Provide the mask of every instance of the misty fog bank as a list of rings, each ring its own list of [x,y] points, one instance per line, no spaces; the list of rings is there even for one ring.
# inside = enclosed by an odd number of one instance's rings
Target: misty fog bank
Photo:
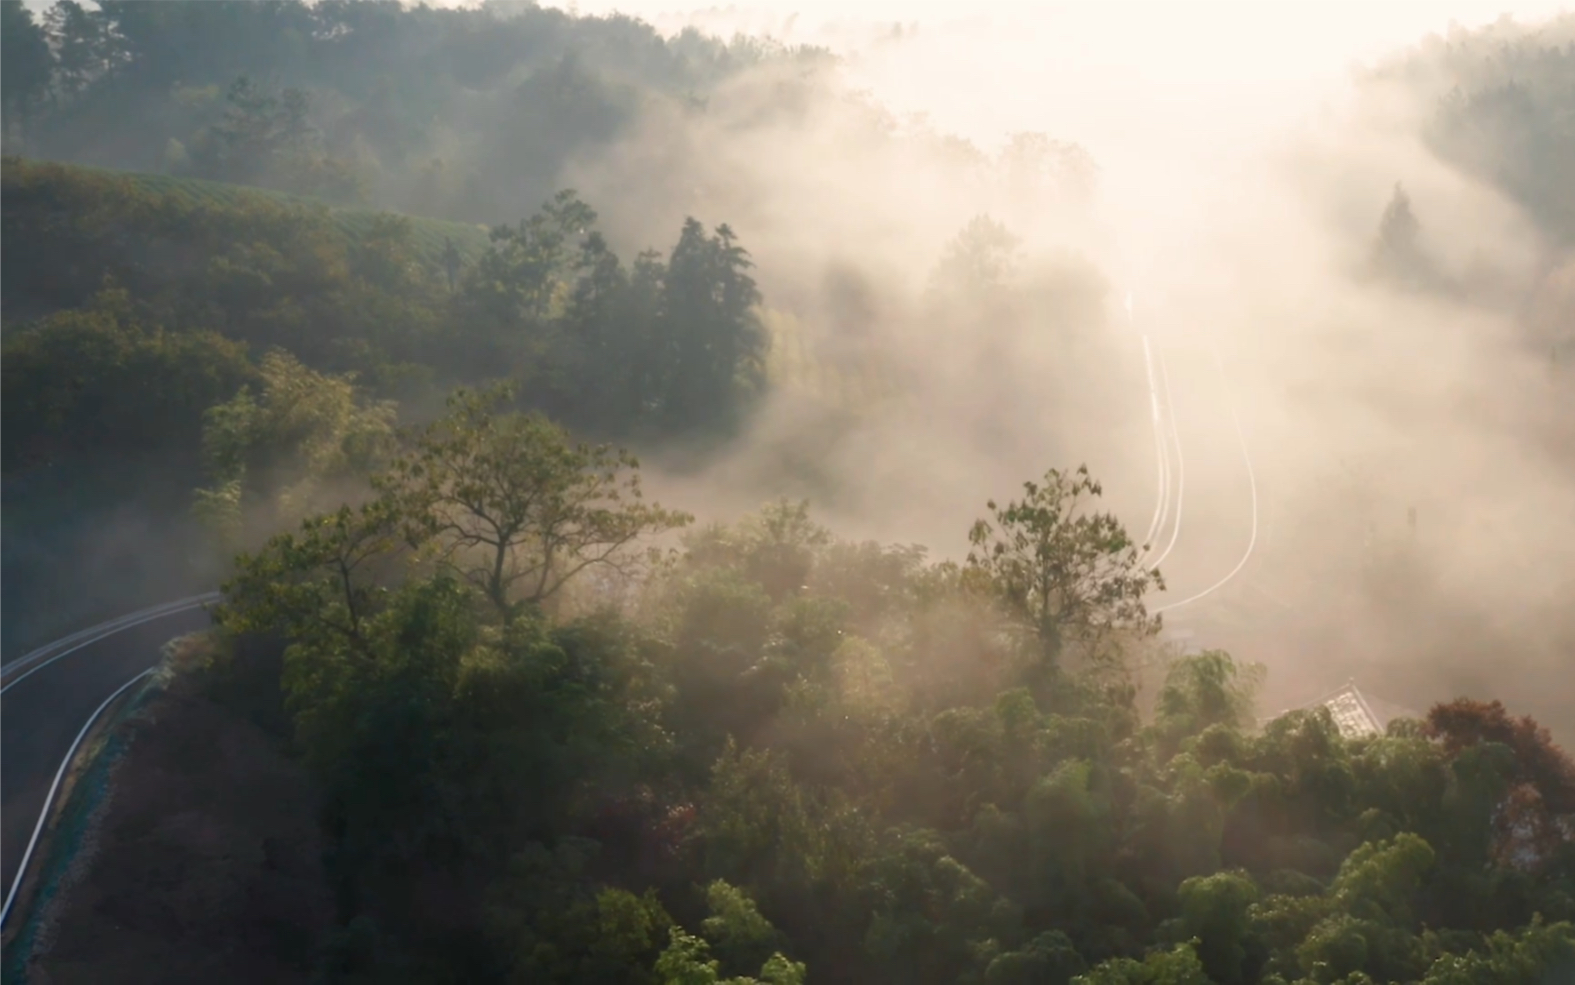
[[[797,373],[784,372],[746,430],[716,461],[662,471],[664,450],[648,450],[662,497],[704,516],[731,517],[779,496],[805,496],[838,532],[959,553],[984,502],[1051,468],[1088,463],[1130,531],[1142,533],[1158,495],[1143,334],[1172,375],[1187,492],[1159,606],[1209,588],[1255,546],[1235,580],[1166,622],[1271,666],[1266,704],[1296,703],[1354,674],[1380,694],[1417,708],[1461,691],[1502,699],[1564,729],[1575,627],[1575,374],[1575,238],[1570,87],[1575,19],[1534,3],[1494,27],[1495,4],[1100,6],[975,13],[959,6],[763,7],[676,13],[665,4],[579,5],[580,13],[628,12],[648,21],[574,19],[553,10],[424,11],[405,22],[355,21],[309,56],[234,33],[234,47],[117,93],[92,89],[23,146],[44,156],[195,174],[235,67],[302,89],[319,135],[317,185],[374,206],[475,223],[515,223],[559,187],[573,187],[599,211],[609,240],[626,255],[665,243],[686,216],[730,225],[751,255],[778,348],[809,353]],[[214,177],[275,185],[285,177],[246,161]],[[1381,223],[1401,184],[1412,222]],[[756,35],[725,44],[682,27]],[[359,193],[328,181],[341,169],[360,178]],[[1261,522],[1252,537],[1250,461]]]
[[[843,259],[852,241],[888,312],[914,302],[945,238],[976,210],[1000,217],[1033,256],[1076,251],[1098,301],[1077,317],[1099,355],[1084,362],[1055,349],[1057,299],[1009,318],[979,317],[926,332],[923,317],[889,316],[900,328],[881,337],[893,363],[934,361],[905,404],[850,427],[828,452],[856,478],[818,501],[840,522],[889,540],[923,540],[950,554],[962,538],[956,518],[1050,464],[1090,461],[1128,527],[1140,532],[1154,495],[1145,385],[1119,299],[1136,293],[1136,327],[1175,351],[1180,422],[1192,478],[1165,602],[1209,585],[1238,561],[1248,541],[1249,492],[1222,397],[1243,419],[1261,500],[1260,542],[1238,579],[1204,605],[1167,618],[1271,664],[1267,704],[1302,701],[1350,675],[1414,707],[1461,691],[1528,703],[1561,728],[1575,629],[1575,429],[1568,368],[1575,313],[1567,206],[1575,143],[1548,115],[1530,132],[1491,114],[1495,93],[1521,94],[1523,114],[1550,113],[1573,76],[1570,17],[1538,27],[1535,10],[1476,33],[1446,24],[1451,10],[1381,7],[1274,18],[1265,8],[1252,23],[1238,7],[1144,12],[1158,28],[1099,44],[1054,16],[919,22],[872,43],[852,26],[719,12],[689,18],[712,29],[752,24],[785,41],[821,42],[850,52],[844,70],[896,113],[923,111],[931,125],[1001,148],[1004,133],[1035,128],[1083,146],[1098,169],[1097,192],[1073,200],[981,195],[939,150],[888,164],[837,139],[837,108],[798,120],[774,142],[751,136],[752,157],[726,159],[732,183],[760,174],[754,195],[737,192],[740,221],[765,269],[813,284],[816,249],[786,217],[811,215]],[[1401,182],[1419,231],[1410,240],[1423,280],[1382,276],[1380,221]],[[743,461],[776,455],[786,409],[766,418]],[[1080,376],[1092,364],[1122,366],[1094,382]],[[960,343],[988,356],[975,368],[952,347]],[[1216,383],[1213,351],[1224,355],[1229,377]],[[1488,20],[1464,5],[1454,12],[1469,24]],[[1079,411],[1052,410],[1071,390]]]

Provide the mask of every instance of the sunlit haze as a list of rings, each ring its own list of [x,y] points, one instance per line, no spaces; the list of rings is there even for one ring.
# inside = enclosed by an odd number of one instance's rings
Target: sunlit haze
[[[1385,678],[1388,662],[1409,663],[1363,618],[1322,601],[1318,582],[1343,577],[1316,561],[1338,538],[1304,513],[1353,468],[1383,486],[1389,518],[1417,503],[1430,529],[1456,532],[1436,545],[1445,582],[1493,610],[1474,646],[1507,632],[1503,623],[1546,618],[1572,584],[1571,473],[1518,448],[1520,430],[1552,410],[1514,403],[1538,370],[1498,347],[1498,316],[1352,292],[1346,282],[1396,182],[1402,180],[1423,213],[1431,248],[1456,269],[1487,260],[1509,282],[1533,277],[1547,260],[1524,216],[1501,196],[1437,162],[1417,143],[1417,95],[1359,81],[1387,60],[1469,29],[1535,24],[1565,4],[1442,3],[886,4],[733,5],[686,12],[670,4],[579,4],[581,13],[627,12],[670,34],[691,25],[725,37],[737,32],[829,48],[843,56],[846,80],[892,111],[899,126],[922,123],[995,154],[1011,132],[1036,131],[1086,148],[1099,170],[1096,205],[1080,216],[999,216],[1034,249],[1067,250],[1092,259],[1155,338],[1217,342],[1234,362],[1230,389],[1258,464],[1266,537],[1241,578],[1300,610],[1294,618],[1252,614],[1234,639],[1274,665],[1270,694],[1292,700],[1351,672],[1419,697],[1433,672],[1461,685],[1487,680],[1464,668]],[[863,238],[867,262],[908,254],[922,266],[935,253],[916,231],[962,221],[942,191],[901,166],[876,183],[833,142],[770,156],[774,198],[731,218],[766,258],[791,241],[799,258],[817,251],[788,229],[789,215],[819,216],[842,231],[818,251],[844,257]],[[1224,404],[1180,411],[1192,472],[1185,531],[1167,564],[1175,599],[1210,584],[1240,556],[1247,504]],[[904,504],[852,510],[883,537],[915,537],[954,551],[957,533],[928,523],[984,491],[978,479],[1031,474],[1040,464],[1029,444],[1005,442],[1015,450],[953,490],[949,468],[891,466],[888,477],[920,486]],[[1093,439],[1042,440],[1042,453],[1096,462],[1130,526],[1146,513],[1140,430],[1126,456]],[[1554,551],[1546,592],[1517,584],[1516,616],[1506,618],[1493,585],[1517,570],[1535,543]],[[1178,400],[1225,395],[1208,357],[1176,368]],[[855,456],[877,467],[905,445],[888,435]],[[1472,410],[1485,401],[1504,404],[1492,423]],[[995,387],[981,378],[953,374],[954,385]],[[1207,623],[1209,615],[1175,612],[1170,620]],[[948,446],[933,430],[922,447]],[[1388,340],[1354,342],[1370,330]]]
[[[597,0],[4,0],[3,552],[0,879],[6,981],[177,982],[1030,985],[1575,983],[1575,707],[1575,0],[1025,2]]]
[[[586,14],[624,13],[644,19],[668,35],[691,26],[725,38],[736,32],[827,48],[845,57],[849,80],[901,116],[921,115],[942,130],[994,151],[1011,131],[1039,131],[1086,146],[1103,172],[1103,205],[1122,233],[1132,275],[1158,261],[1154,251],[1180,249],[1181,243],[1156,241],[1155,212],[1183,223],[1214,212],[1235,194],[1235,180],[1278,140],[1302,131],[1347,104],[1351,72],[1454,29],[1478,28],[1505,18],[1528,23],[1569,8],[1567,3],[1461,0],[1433,2],[1262,2],[959,3],[835,3],[731,4],[685,8],[662,2],[546,4]]]

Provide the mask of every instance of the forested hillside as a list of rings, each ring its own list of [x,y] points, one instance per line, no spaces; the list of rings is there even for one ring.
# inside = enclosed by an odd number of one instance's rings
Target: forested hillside
[[[185,516],[195,487],[218,488],[239,523],[242,490],[276,490],[337,469],[343,415],[376,406],[391,425],[391,400],[420,417],[454,384],[508,378],[522,385],[520,405],[544,411],[586,433],[654,441],[703,441],[725,436],[763,391],[770,345],[746,251],[725,224],[711,231],[690,220],[669,250],[620,259],[595,230],[596,212],[570,192],[557,193],[532,216],[490,230],[387,214],[344,212],[305,201],[56,165],[8,157],[4,163],[4,466],[7,479],[8,604],[27,611],[30,598],[57,594],[54,578],[76,579],[56,537],[84,516],[134,500],[155,515]]]
[[[1351,740],[1322,707],[1261,719],[1262,654],[1178,653],[1152,606],[1165,581],[1083,460],[1148,458],[1162,432],[1147,335],[1109,329],[1121,284],[1071,243],[1088,231],[1099,169],[1077,145],[1017,133],[996,156],[891,117],[832,81],[825,52],[683,34],[500,0],[458,9],[362,2],[57,2],[42,16],[3,0],[3,466],[6,652],[124,609],[223,584],[214,629],[169,649],[164,682],[210,717],[195,734],[260,736],[287,828],[317,830],[324,852],[288,873],[328,931],[300,930],[277,898],[209,916],[307,982],[420,983],[1079,985],[1559,985],[1575,981],[1575,763],[1530,716],[1468,695]],[[1567,18],[1538,33],[1427,46],[1377,73],[1422,101],[1428,151],[1527,213],[1535,271],[1504,290],[1437,257],[1427,211],[1396,186],[1389,210],[1362,226],[1362,299],[1390,316],[1504,313],[1504,348],[1556,364],[1572,334],[1570,53]],[[1364,503],[1318,486],[1320,514],[1283,511],[1334,572],[1297,599],[1309,621],[1352,595],[1419,625],[1444,611],[1434,582],[1413,578],[1397,608],[1356,563]],[[96,899],[105,924],[127,898],[170,949],[193,946],[165,886]],[[812,485],[905,533],[900,544],[846,536],[794,492]],[[155,832],[201,887],[213,841]],[[196,771],[166,740],[141,776]],[[725,488],[723,466],[764,462],[769,482]],[[755,496],[770,503],[727,523],[709,498]],[[816,380],[838,413],[781,396]],[[232,853],[271,867],[279,849],[261,836]],[[1509,648],[1472,654],[1491,675],[1522,659]],[[854,161],[828,179],[800,172],[835,153]],[[611,203],[568,186],[574,173],[596,174]],[[859,200],[913,163],[912,187]],[[683,495],[649,493],[655,457]],[[953,555],[914,543],[939,528]]]
[[[365,503],[321,515],[238,562],[213,640],[182,658],[211,696],[291,742],[320,783],[340,929],[323,958],[335,981],[1196,983],[1551,982],[1575,973],[1575,765],[1534,722],[1467,699],[1394,724],[1383,738],[1344,740],[1324,707],[1253,727],[1255,669],[1216,651],[1172,661],[1156,694],[1139,705],[1132,669],[1158,627],[1141,602],[1154,580],[1117,520],[1098,510],[1099,485],[1084,472],[1052,472],[974,524],[965,563],[932,563],[920,548],[842,541],[815,523],[804,504],[777,503],[733,526],[706,525],[685,535],[676,554],[657,550],[691,518],[640,498],[635,462],[573,443],[544,419],[496,413],[502,393],[458,394],[442,419],[389,445]]]
[[[1425,137],[1438,154],[1498,186],[1523,205],[1538,225],[1567,245],[1575,240],[1575,191],[1555,176],[1575,152],[1575,97],[1567,83],[1575,67],[1575,18],[1568,15],[1528,30],[1507,24],[1478,32],[1458,31],[1422,46],[1415,56],[1390,71],[1436,101]]]
[[[747,389],[760,383],[766,347],[748,255],[725,224],[712,232],[691,220],[670,250],[621,260],[595,231],[596,212],[569,190],[553,196],[533,215],[490,231],[396,216],[346,213],[305,202],[254,195],[216,196],[207,186],[155,181],[12,158],[5,161],[5,229],[9,241],[24,245],[5,266],[5,306],[49,313],[38,325],[9,330],[6,398],[50,413],[18,413],[19,427],[58,428],[75,435],[69,394],[33,392],[67,379],[42,361],[85,322],[133,335],[210,333],[247,346],[255,359],[278,347],[323,372],[358,372],[379,396],[394,396],[401,375],[416,372],[440,386],[486,378],[511,378],[526,384],[529,402],[577,426],[623,434],[644,427],[678,433],[720,423],[743,406]],[[8,444],[8,456],[48,455],[49,438],[21,433]],[[78,366],[79,379],[115,370]],[[134,425],[135,413],[116,417]]]
[[[36,19],[16,0],[5,0],[5,135],[7,152],[273,187],[348,203],[367,201],[399,211],[492,224],[499,213],[526,213],[558,189],[553,185],[566,162],[609,145],[636,125],[653,101],[703,104],[711,87],[741,69],[773,58],[818,58],[814,52],[786,52],[744,39],[729,45],[693,32],[665,41],[647,25],[631,19],[578,17],[530,3],[497,0],[472,8],[405,6],[390,2],[161,4],[60,2]]]
[[[1540,241],[1528,245],[1541,259],[1530,285],[1508,300],[1519,308],[1530,343],[1562,353],[1575,346],[1575,187],[1562,178],[1575,158],[1575,91],[1568,82],[1575,73],[1575,15],[1566,15],[1529,27],[1506,21],[1473,33],[1458,28],[1378,67],[1366,76],[1370,84],[1396,84],[1421,105],[1423,143],[1439,158],[1462,173],[1489,186],[1519,206]],[[1417,215],[1404,191],[1398,189],[1381,224],[1376,248],[1379,267],[1400,280],[1470,294],[1471,272],[1440,268],[1437,254],[1444,244],[1429,241],[1425,214]]]

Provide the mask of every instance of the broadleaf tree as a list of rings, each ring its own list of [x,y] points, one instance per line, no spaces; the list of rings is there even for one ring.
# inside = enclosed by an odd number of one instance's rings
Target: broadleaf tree
[[[638,539],[688,525],[690,516],[644,501],[636,459],[624,450],[574,443],[562,428],[538,414],[494,413],[494,408],[513,394],[510,385],[480,391],[459,390],[449,401],[449,413],[417,435],[412,448],[373,481],[403,515],[407,539],[482,591],[499,611],[508,617],[521,606],[546,604],[575,575],[596,566],[631,574],[647,555],[634,549]]]

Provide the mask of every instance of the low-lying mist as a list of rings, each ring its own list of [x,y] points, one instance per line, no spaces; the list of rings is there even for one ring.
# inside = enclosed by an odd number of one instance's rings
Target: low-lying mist
[[[908,8],[897,23],[762,8],[682,15],[617,5],[661,25],[753,30],[829,46],[847,57],[836,75],[807,75],[779,63],[739,77],[714,95],[704,114],[655,114],[609,153],[573,165],[565,179],[603,207],[612,228],[637,241],[686,212],[733,225],[758,262],[768,305],[790,311],[823,357],[893,382],[855,414],[824,411],[793,389],[779,394],[724,462],[668,494],[694,509],[734,513],[774,494],[809,495],[824,518],[845,531],[957,553],[982,502],[1051,467],[1089,463],[1132,533],[1141,535],[1156,499],[1155,454],[1140,336],[1147,333],[1168,370],[1185,466],[1182,529],[1166,561],[1163,606],[1210,588],[1247,556],[1235,578],[1166,621],[1269,666],[1268,706],[1305,702],[1348,678],[1412,709],[1461,692],[1506,699],[1571,737],[1567,708],[1575,619],[1575,448],[1568,349],[1575,309],[1568,235],[1512,181],[1437,139],[1439,109],[1462,80],[1464,28],[1485,21],[1470,5],[1422,7],[1324,8],[1205,6],[1078,8],[966,18]],[[1570,40],[1573,22],[1528,15],[1489,29],[1508,43],[1530,35],[1555,53]],[[1575,165],[1568,134],[1542,166]],[[676,194],[627,197],[652,185]],[[989,215],[1003,235],[969,222]]]
[[[1571,743],[1575,576],[1575,132],[1570,126],[1575,18],[1539,0],[1498,21],[1499,4],[1087,4],[979,9],[960,4],[771,4],[684,12],[664,2],[579,3],[579,14],[629,13],[674,38],[685,28],[752,35],[725,52],[628,67],[660,82],[607,81],[610,39],[646,30],[630,20],[579,33],[524,4],[482,4],[494,17],[535,16],[551,44],[520,58],[487,47],[486,18],[439,27],[420,58],[462,62],[433,87],[430,132],[380,131],[379,114],[402,98],[399,79],[384,79],[362,110],[322,94],[339,66],[301,68],[325,142],[379,161],[373,206],[472,222],[515,223],[555,188],[576,188],[621,256],[665,244],[687,216],[731,227],[752,257],[775,347],[772,389],[740,435],[703,463],[664,448],[641,449],[657,495],[706,519],[729,519],[780,496],[809,498],[817,517],[843,535],[923,545],[955,558],[987,499],[1008,497],[1047,469],[1087,464],[1104,485],[1104,503],[1139,537],[1167,503],[1154,552],[1169,587],[1151,602],[1186,640],[1269,665],[1264,712],[1308,701],[1348,679],[1412,710],[1465,691],[1534,714]],[[123,118],[109,94],[58,125],[55,156],[147,170],[154,140],[123,127],[94,145],[91,113]],[[217,85],[157,92],[193,128],[223,109]],[[1154,406],[1175,426],[1168,482],[1158,473]],[[672,50],[703,50],[693,34]]]

